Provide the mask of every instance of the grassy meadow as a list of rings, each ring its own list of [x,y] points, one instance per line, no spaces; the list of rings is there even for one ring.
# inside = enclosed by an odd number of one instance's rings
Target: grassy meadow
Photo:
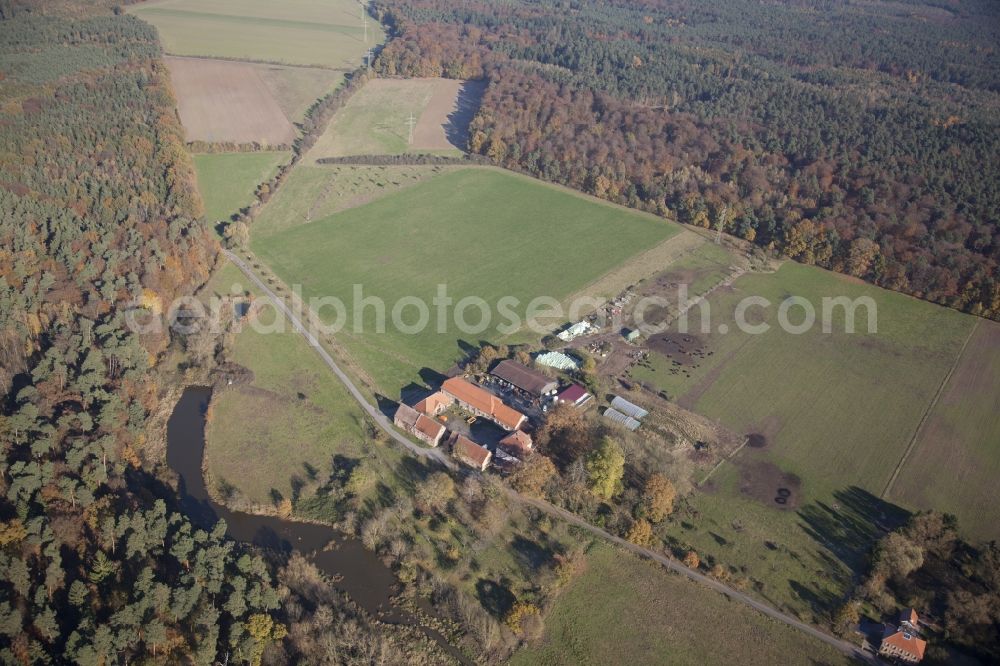
[[[478,296],[492,306],[491,320],[480,332],[460,333],[450,317],[446,332],[436,333],[436,311],[429,330],[413,335],[387,325],[385,334],[375,332],[376,308],[369,307],[338,336],[381,387],[391,395],[410,382],[419,381],[422,368],[444,371],[463,355],[465,349],[498,336],[498,326],[508,321],[494,306],[502,296],[512,296],[521,302],[513,309],[522,313],[529,300],[546,295],[559,299],[586,285],[637,253],[680,231],[676,225],[498,170],[462,169],[448,172],[360,206],[268,236],[264,216],[255,223],[252,249],[289,285],[301,284],[304,296],[336,296],[350,306],[355,285],[362,285],[363,295],[385,298],[387,317],[397,300],[407,295],[420,298],[430,305],[440,283],[457,302],[465,296]],[[419,317],[415,308],[407,307],[401,319],[409,326]],[[475,325],[482,320],[478,307],[466,310],[466,320]],[[365,332],[357,335],[354,325],[361,323]]]
[[[364,439],[362,411],[340,382],[319,363],[315,353],[300,335],[292,331],[262,334],[245,325],[235,338],[227,358],[253,371],[253,382],[216,391],[206,432],[205,468],[213,484],[225,495],[235,489],[240,499],[264,506],[273,506],[276,497],[296,498],[302,488],[327,479],[333,470],[334,455],[360,460],[374,454],[390,457],[385,462],[388,479],[402,454],[390,447],[380,447],[376,453]],[[229,295],[233,284],[246,285],[248,280],[232,265],[227,263],[214,277],[209,289],[212,295]]]
[[[960,360],[918,434],[915,445],[890,490],[889,498],[911,506],[930,507],[953,513],[972,536],[985,540],[1000,539],[995,496],[996,480],[1000,472],[1000,409],[997,404],[1000,393],[1000,324],[982,319],[978,324]]]
[[[442,95],[440,79],[378,79],[369,82],[353,95],[342,108],[338,110],[330,124],[310,151],[307,159],[313,160],[325,157],[378,154],[401,154],[418,150],[408,144],[409,122],[410,114],[418,120],[437,95]],[[460,156],[461,151],[456,148],[436,150],[420,150],[418,152]]]
[[[314,65],[339,69],[352,69],[360,64],[366,50],[382,42],[384,34],[378,23],[368,18],[368,43],[364,39],[360,5],[352,0],[286,0],[282,2],[268,2],[264,0],[155,0],[128,7],[128,11],[157,27],[165,51],[169,54],[243,59],[297,65]]]
[[[774,274],[748,274],[738,279],[730,289],[719,289],[709,299],[712,333],[699,336],[714,353],[684,374],[670,374],[667,361],[654,355],[654,369],[635,368],[634,377],[662,389],[688,407],[743,433],[758,433],[766,439],[764,451],[769,461],[802,477],[804,495],[821,498],[851,483],[880,494],[903,454],[918,423],[959,352],[974,319],[934,305],[873,287],[812,267],[787,262]],[[778,304],[789,295],[804,297],[814,304],[819,318],[823,296],[871,297],[877,305],[877,333],[867,335],[865,310],[860,308],[854,335],[845,333],[843,308],[834,309],[830,334],[823,333],[819,322],[810,331],[796,335],[780,330],[777,320]],[[747,296],[764,297],[774,304],[768,308],[752,307],[748,312],[748,321],[755,316],[772,327],[768,332],[755,336],[738,330],[733,317],[738,302]],[[701,330],[699,307],[688,313],[691,331]],[[793,308],[788,317],[794,323],[801,322],[801,308]]]
[[[656,565],[600,543],[589,550],[585,571],[557,599],[548,617],[543,637],[516,654],[511,663],[515,665],[564,665],[627,663],[689,664],[722,663],[759,664],[848,664],[849,660],[823,643],[679,577],[668,574]]]
[[[288,161],[291,154],[285,151],[261,152],[197,154],[193,156],[199,187],[205,205],[205,219],[210,223],[227,220],[242,208],[252,203],[254,194],[258,185],[271,177],[280,165]]]

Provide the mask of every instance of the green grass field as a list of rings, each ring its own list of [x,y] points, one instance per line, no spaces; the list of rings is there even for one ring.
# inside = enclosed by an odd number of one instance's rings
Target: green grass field
[[[310,151],[308,158],[313,160],[324,157],[377,154],[400,154],[415,151],[408,144],[408,120],[411,114],[418,119],[431,102],[438,84],[438,79],[380,79],[369,82],[353,95],[342,108],[338,110],[330,124]],[[461,150],[454,149],[420,150],[415,152],[449,155],[461,155]]]
[[[262,239],[314,221],[322,220],[339,211],[365,204],[395,191],[418,183],[447,171],[451,167],[403,166],[308,166],[300,162],[290,174],[278,192],[261,212],[254,226],[255,238]]]
[[[291,157],[288,151],[200,154],[194,155],[194,161],[199,187],[205,205],[205,219],[210,223],[227,220],[242,208],[252,203],[254,193],[258,185],[271,177],[279,166]]]
[[[770,664],[846,664],[850,661],[823,643],[681,578],[669,574],[657,566],[605,545],[597,545],[588,552],[586,571],[559,597],[546,621],[546,630],[541,640],[515,655],[511,664],[569,665],[622,663],[645,664],[705,664],[709,663]]]
[[[713,353],[674,373],[669,359],[655,352],[650,355],[652,369],[635,367],[633,377],[668,393],[686,406],[741,433],[762,434],[764,447],[747,447],[715,473],[709,485],[689,498],[690,510],[678,516],[667,531],[673,543],[719,561],[755,581],[760,596],[789,611],[822,620],[853,586],[854,576],[866,566],[865,557],[880,528],[891,527],[902,517],[897,506],[878,498],[908,446],[921,419],[957,357],[976,320],[959,313],[814,268],[787,262],[774,274],[749,274],[710,295],[711,331],[695,345]],[[976,483],[962,489],[944,469],[955,469],[946,452],[963,446],[951,441],[949,447],[938,445],[933,456],[922,459],[915,451],[907,465],[915,479],[939,478],[929,495],[892,495],[908,509],[982,505],[991,494],[984,491],[1000,456],[996,450]],[[823,296],[872,297],[878,308],[878,333],[868,335],[865,311],[860,309],[855,334],[845,333],[842,309],[835,310],[829,335],[820,326],[798,336],[780,330],[776,317],[779,303],[791,294],[809,299],[821,317]],[[774,304],[765,311],[754,306],[746,317],[750,323],[770,323],[771,331],[757,336],[738,331],[733,316],[737,303],[747,296],[762,296]],[[992,409],[974,400],[964,405],[964,424],[991,420]],[[795,486],[795,505],[786,510],[773,502],[778,487]],[[981,529],[986,513],[967,517],[969,534]],[[987,453],[968,425],[966,446]],[[700,331],[700,310],[689,312],[690,331]],[[799,323],[802,309],[795,309],[789,319]]]
[[[957,355],[974,319],[953,311],[847,279],[819,269],[788,262],[775,274],[750,274],[738,279],[732,289],[716,291],[710,298],[713,332],[703,337],[713,354],[688,370],[690,377],[669,372],[661,358],[653,371],[637,368],[634,376],[666,390],[695,411],[716,419],[739,432],[763,434],[767,439],[766,458],[803,478],[805,496],[822,497],[851,483],[880,494],[901,457],[921,417]],[[780,330],[777,320],[778,303],[791,294],[813,302],[820,317],[822,297],[872,297],[878,306],[878,333],[864,334],[867,322],[862,309],[856,323],[858,334],[844,333],[843,309],[835,309],[830,334],[823,333],[819,323],[807,333],[796,335]],[[759,336],[739,332],[732,317],[738,302],[748,296],[765,297],[774,304],[765,311],[771,330]],[[697,307],[688,316],[693,331],[701,326]],[[789,315],[794,324],[802,320],[800,307]],[[719,325],[728,326],[729,332],[721,335]],[[756,306],[749,314],[765,312]]]
[[[359,4],[351,0],[286,0],[282,2],[268,2],[264,0],[155,0],[129,7],[128,11],[154,25],[158,30],[165,49],[169,54],[245,59],[299,65],[316,65],[333,68],[354,68],[361,62],[364,52],[385,39],[381,28],[373,19],[368,18],[368,42],[365,42]]]
[[[984,320],[979,323],[954,371],[918,436],[915,446],[890,492],[890,498],[912,506],[929,507],[953,513],[972,536],[985,540],[1000,539],[1000,527],[996,519],[995,481],[1000,472],[1000,410],[997,403],[1000,392],[1000,324]]]
[[[254,251],[289,285],[301,284],[304,296],[335,296],[349,305],[348,326],[338,337],[390,396],[411,381],[418,381],[422,367],[445,371],[470,347],[498,336],[498,326],[510,321],[494,307],[502,296],[511,296],[521,301],[513,310],[522,312],[529,301],[538,296],[564,297],[610,270],[634,254],[679,232],[676,225],[498,170],[466,169],[451,171],[361,206],[272,235],[267,235],[264,216],[256,223],[252,243]],[[492,308],[488,327],[461,333],[449,316],[446,331],[437,333],[437,310],[431,305],[439,284],[447,285],[447,294],[457,302],[466,296],[479,296]],[[404,296],[419,297],[435,310],[429,331],[411,335],[391,325],[391,308]],[[354,285],[360,285],[364,295],[386,299],[387,332],[376,332],[376,308],[366,307],[361,318],[353,319]],[[415,307],[405,309],[402,322],[410,326],[419,318]],[[467,321],[474,325],[482,321],[479,308],[465,310]],[[363,324],[364,334],[355,334],[355,324]]]
[[[233,387],[216,392],[207,431],[206,470],[216,487],[235,487],[243,499],[265,506],[273,505],[272,490],[290,499],[297,484],[308,485],[315,480],[324,481],[331,473],[334,454],[356,459],[372,455],[371,447],[364,442],[361,410],[340,382],[319,363],[315,353],[296,332],[261,334],[247,326],[236,337],[229,358],[255,373],[251,385]],[[213,278],[210,289],[215,294],[229,294],[232,284],[246,285],[247,281],[235,267],[227,263]],[[385,467],[389,478],[401,454],[390,448],[380,447],[378,453],[392,458]]]

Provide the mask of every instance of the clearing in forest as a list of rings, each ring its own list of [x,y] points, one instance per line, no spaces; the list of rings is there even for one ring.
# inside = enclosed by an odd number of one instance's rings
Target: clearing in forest
[[[344,107],[337,112],[329,126],[308,154],[313,161],[324,157],[414,153],[460,155],[466,148],[468,126],[476,112],[485,86],[484,82],[431,78],[415,79],[376,79],[368,82],[348,100]],[[411,114],[413,121],[413,142],[409,142]]]

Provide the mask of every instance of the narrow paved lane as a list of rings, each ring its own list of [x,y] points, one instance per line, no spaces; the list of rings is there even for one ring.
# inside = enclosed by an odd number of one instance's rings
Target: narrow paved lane
[[[541,499],[528,497],[506,488],[508,496],[514,501],[528,505],[583,529],[598,537],[615,544],[635,554],[652,560],[673,571],[781,622],[826,643],[847,656],[876,665],[879,661],[855,644],[838,638],[701,573],[659,552],[634,544],[593,525],[576,515]],[[362,408],[390,437],[416,455],[439,463],[452,470],[458,469],[456,463],[440,449],[428,449],[416,444],[400,434],[377,408],[369,402],[346,373],[341,369],[313,334],[299,319],[281,298],[260,279],[244,261],[231,251],[223,249],[225,254],[275,305],[291,322],[339,379]]]

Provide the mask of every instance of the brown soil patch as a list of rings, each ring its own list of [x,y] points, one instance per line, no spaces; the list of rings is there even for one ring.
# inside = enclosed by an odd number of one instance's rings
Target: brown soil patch
[[[255,142],[268,146],[290,145],[296,138],[296,130],[278,104],[256,67],[250,63],[170,56],[163,58],[169,70],[178,105],[178,111],[188,141],[251,143]]]
[[[796,508],[799,504],[801,496],[801,480],[798,476],[784,472],[775,464],[760,460],[741,460],[736,462],[740,469],[740,492],[772,508],[787,509]]]
[[[455,148],[465,151],[468,145],[468,127],[479,107],[486,85],[484,81],[466,81],[447,79],[439,79],[435,81],[433,95],[414,128],[413,139],[413,148],[429,150],[445,150]]]
[[[669,332],[648,338],[648,348],[670,359],[675,366],[696,367],[706,358],[714,354],[703,339],[695,335]]]

